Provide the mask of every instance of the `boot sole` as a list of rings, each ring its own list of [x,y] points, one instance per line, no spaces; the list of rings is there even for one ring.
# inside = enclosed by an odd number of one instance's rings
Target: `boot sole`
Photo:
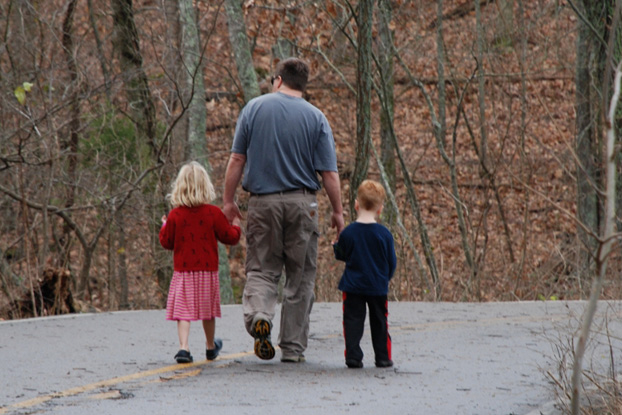
[[[275,350],[270,340],[270,334],[271,332],[270,323],[264,320],[258,320],[255,324],[254,330],[255,334],[254,351],[257,357],[263,360],[270,360],[274,358],[275,354]]]

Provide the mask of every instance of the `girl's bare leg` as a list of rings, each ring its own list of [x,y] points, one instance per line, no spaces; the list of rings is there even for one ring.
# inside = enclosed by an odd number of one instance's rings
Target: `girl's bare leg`
[[[205,334],[206,338],[206,349],[211,350],[215,348],[214,340],[215,332],[215,318],[214,318],[210,320],[204,320],[202,321]]]
[[[190,329],[190,321],[177,320],[178,335],[180,344],[180,349],[189,351],[189,346],[188,342]]]

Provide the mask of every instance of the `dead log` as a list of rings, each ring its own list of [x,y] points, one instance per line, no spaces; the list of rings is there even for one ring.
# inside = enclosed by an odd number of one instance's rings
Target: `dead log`
[[[71,274],[69,270],[56,268],[48,268],[43,271],[42,275],[37,281],[32,294],[29,292],[25,292],[18,298],[0,310],[0,316],[5,316],[10,319],[28,318],[38,316],[45,316],[67,314],[77,312],[71,291]]]

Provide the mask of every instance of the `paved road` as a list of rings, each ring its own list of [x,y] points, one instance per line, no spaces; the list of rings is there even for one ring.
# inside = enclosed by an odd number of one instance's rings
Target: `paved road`
[[[488,303],[389,303],[389,313],[395,368],[375,369],[369,333],[364,335],[365,369],[347,369],[344,364],[340,314],[342,305],[335,303],[317,303],[312,314],[311,335],[306,364],[286,364],[279,361],[279,353],[273,361],[261,361],[252,354],[252,339],[243,331],[241,306],[223,306],[223,318],[217,322],[217,335],[225,340],[221,357],[211,363],[205,360],[203,335],[199,323],[192,324],[190,342],[196,363],[189,365],[176,365],[173,359],[177,346],[175,322],[166,322],[163,310],[89,314],[0,322],[0,414],[142,414],[159,415],[206,413],[223,414],[268,414],[279,413],[316,414],[515,415],[553,413],[554,390],[545,372],[557,373],[561,350],[567,348],[569,336],[577,328],[584,302],[550,302]],[[599,316],[610,315],[609,332],[621,334],[622,302],[600,303]],[[606,373],[610,355],[604,339],[597,334],[592,337],[604,346],[590,353],[587,364]],[[618,335],[613,344],[618,361],[622,342]]]

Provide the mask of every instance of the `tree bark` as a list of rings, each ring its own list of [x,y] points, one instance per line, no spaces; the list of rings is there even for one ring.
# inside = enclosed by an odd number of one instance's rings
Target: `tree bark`
[[[200,39],[196,15],[192,0],[179,0],[179,5],[181,28],[181,47],[183,59],[183,72],[185,80],[183,92],[183,106],[188,108],[186,113],[188,119],[186,137],[186,158],[198,161],[209,169],[205,136],[207,120],[207,113],[205,103],[205,92],[203,76],[203,50]]]
[[[108,100],[112,99],[111,98],[110,81],[110,71],[105,56],[104,50],[103,43],[100,36],[98,27],[93,6],[93,0],[87,0],[88,8],[88,12],[92,30],[97,49],[97,56],[101,67],[104,80],[105,89]]]
[[[115,213],[115,221],[117,226],[118,244],[116,251],[118,257],[116,262],[117,268],[117,278],[119,285],[119,301],[118,305],[120,310],[126,310],[130,308],[129,299],[129,286],[127,262],[127,249],[125,215],[120,210]]]
[[[615,122],[616,112],[620,95],[622,75],[622,60],[617,66],[615,73],[614,91],[611,101],[606,123],[605,158],[604,197],[604,220],[602,232],[598,241],[598,247],[596,255],[596,275],[593,281],[590,296],[582,322],[581,329],[575,350],[571,389],[572,393],[571,404],[571,415],[580,415],[580,398],[582,371],[582,363],[598,301],[606,274],[608,259],[616,237],[615,233],[616,218],[615,214],[616,192],[616,177]],[[617,239],[622,236],[618,234]]]
[[[73,28],[74,18],[77,0],[72,0],[68,5],[67,11],[63,23],[63,34],[62,41],[63,47],[66,57],[66,61],[71,84],[70,88],[71,94],[70,103],[70,119],[68,125],[68,132],[63,135],[67,138],[61,141],[63,152],[67,154],[66,179],[67,185],[65,195],[65,207],[68,211],[68,215],[71,215],[70,209],[75,203],[77,179],[79,135],[81,113],[80,108],[81,104],[80,99],[80,90],[78,78],[78,69],[75,58],[75,53]],[[60,251],[60,267],[67,268],[70,263],[71,237],[72,231],[66,222],[63,227],[63,244]],[[78,280],[78,293],[81,293],[86,283],[84,280]]]
[[[354,208],[358,186],[366,178],[369,165],[369,146],[371,134],[371,101],[372,79],[371,65],[372,57],[372,33],[373,11],[373,0],[361,0],[358,5],[357,26],[358,33],[357,38],[358,51],[357,70],[357,122],[356,155],[354,170],[350,182],[350,211],[353,219],[356,215]]]
[[[577,269],[578,278],[583,278],[593,266],[592,253],[596,248],[596,241],[594,237],[599,231],[601,220],[601,212],[597,186],[601,181],[601,170],[599,166],[600,155],[599,140],[601,128],[599,120],[602,120],[602,112],[600,108],[599,92],[595,85],[602,85],[602,63],[599,62],[602,55],[599,51],[604,47],[597,38],[602,33],[594,33],[591,16],[594,14],[590,7],[594,7],[589,0],[578,3],[579,11],[577,44],[576,73],[576,139],[575,143],[576,155],[577,199],[577,217],[586,228],[579,227],[578,233],[581,244],[588,249],[583,251]]]
[[[384,104],[383,111],[380,112],[380,117],[381,161],[386,175],[387,185],[394,195],[396,188],[396,171],[395,152],[391,143],[391,135],[393,130],[394,116],[394,74],[393,31],[391,27],[392,13],[392,8],[389,0],[379,0],[377,11],[378,31],[378,54],[380,81],[380,87]],[[389,205],[383,212],[385,222],[391,225],[395,224],[397,213],[393,205]]]
[[[253,98],[261,94],[256,74],[246,31],[246,26],[240,0],[225,0],[225,9],[227,18],[230,42],[232,47],[242,91],[244,96],[244,101],[247,102]]]
[[[197,23],[197,18],[192,0],[179,0],[179,4],[181,35],[181,47],[183,58],[183,66],[182,71],[185,75],[185,84],[183,89],[182,104],[187,110],[186,154],[188,159],[196,160],[204,166],[209,173],[211,169],[208,157],[205,135],[207,119],[207,111],[205,103],[205,95],[203,75],[203,54],[204,50],[202,46]],[[227,249],[223,244],[218,243],[220,295],[221,303],[226,304],[234,303]]]
[[[485,41],[480,3],[478,0],[475,0],[477,44],[478,78],[478,93],[480,132],[480,143],[478,147],[475,142],[475,148],[480,160],[481,169],[480,174],[490,185],[494,194],[497,204],[501,221],[503,225],[510,262],[514,264],[515,258],[512,243],[513,239],[505,215],[503,205],[496,182],[494,167],[488,159],[488,138],[486,110],[485,75],[484,59]],[[483,220],[485,235],[487,235],[487,220]],[[488,208],[483,211],[487,212]],[[483,252],[487,252],[484,248]]]
[[[246,31],[246,26],[240,0],[225,0],[225,7],[227,18],[230,42],[232,47],[238,73],[238,77],[240,81],[245,103],[261,94],[254,66],[250,47]],[[219,244],[219,261],[221,265],[219,272],[221,284],[221,301],[224,303],[234,301],[233,294],[231,287],[231,280],[229,264],[226,260],[227,251],[223,244]],[[223,287],[229,288],[223,292]]]
[[[140,141],[149,145],[152,149],[153,154],[157,155],[156,132],[156,123],[155,108],[148,82],[147,76],[143,67],[143,61],[140,49],[140,42],[136,25],[134,20],[132,0],[111,0],[113,11],[114,39],[113,45],[118,55],[125,89],[128,100],[128,112],[135,124]]]
[[[514,18],[513,14],[514,4],[514,0],[497,0],[497,5],[499,12],[499,21],[498,25],[497,34],[498,41],[507,42],[512,42],[513,37],[514,25]]]

